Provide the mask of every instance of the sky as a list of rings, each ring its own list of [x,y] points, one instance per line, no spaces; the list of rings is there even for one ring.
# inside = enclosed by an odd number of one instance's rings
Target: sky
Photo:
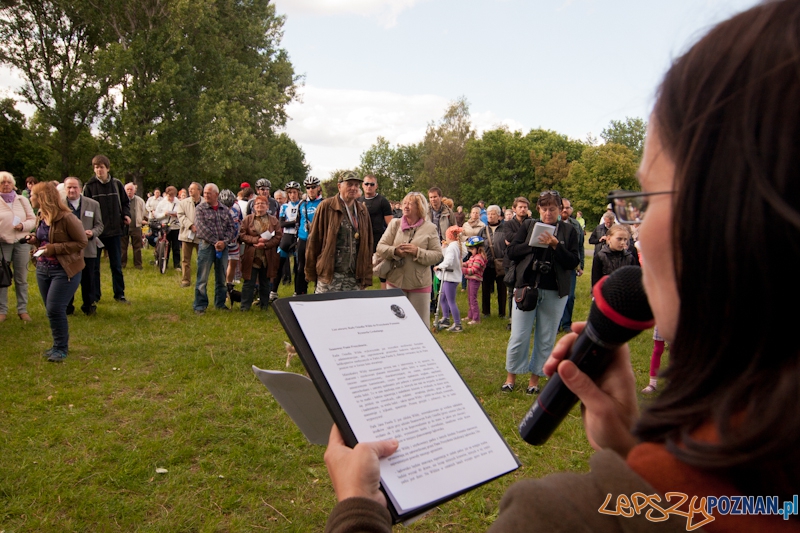
[[[428,124],[438,122],[450,102],[462,97],[469,101],[472,124],[479,133],[503,125],[513,130],[550,129],[576,139],[599,136],[612,120],[649,116],[659,82],[671,62],[716,23],[758,3],[749,0],[275,0],[277,13],[285,16],[283,45],[302,81],[299,100],[289,105],[286,132],[303,148],[312,174],[324,180],[334,170],[358,167],[361,154],[382,136],[394,145],[421,142]],[[0,97],[10,94],[23,83],[13,72],[0,67]]]

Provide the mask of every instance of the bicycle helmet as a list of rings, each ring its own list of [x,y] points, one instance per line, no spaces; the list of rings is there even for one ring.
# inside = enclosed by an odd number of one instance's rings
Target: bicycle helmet
[[[223,189],[225,190],[220,191],[218,199],[220,203],[221,203],[228,208],[231,208],[234,203],[235,203],[237,199],[235,194],[231,191],[227,189]]]
[[[307,187],[318,187],[320,186],[320,182],[319,178],[312,176],[308,176],[304,181],[304,186]]]
[[[484,244],[484,240],[482,237],[478,236],[473,236],[468,238],[465,245],[468,247],[473,247],[477,246],[482,245]]]
[[[288,191],[290,189],[295,189],[299,191],[301,188],[300,184],[294,181],[290,181],[285,185],[285,189]]]
[[[267,179],[263,178],[256,181],[256,189],[260,188],[265,187],[271,190],[272,189],[271,184],[271,182]]]

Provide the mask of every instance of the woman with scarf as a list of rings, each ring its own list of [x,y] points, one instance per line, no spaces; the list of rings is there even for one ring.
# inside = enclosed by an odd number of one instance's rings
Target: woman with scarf
[[[392,220],[378,243],[376,253],[388,269],[385,276],[388,288],[398,288],[402,289],[425,324],[430,326],[430,295],[432,287],[431,267],[442,261],[443,254],[436,227],[428,218],[429,209],[427,200],[420,192],[410,192],[402,201],[403,217]]]

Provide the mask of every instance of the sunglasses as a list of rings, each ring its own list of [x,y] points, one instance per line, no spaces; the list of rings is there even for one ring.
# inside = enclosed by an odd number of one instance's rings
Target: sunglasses
[[[364,182],[363,185],[369,187],[377,186],[376,185],[376,183]]]

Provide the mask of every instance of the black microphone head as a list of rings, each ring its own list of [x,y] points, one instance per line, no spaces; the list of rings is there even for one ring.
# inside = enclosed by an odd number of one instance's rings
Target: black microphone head
[[[641,268],[636,266],[626,266],[618,269],[611,274],[600,279],[595,285],[593,289],[594,300],[591,307],[588,319],[599,339],[604,343],[615,345],[623,344],[644,330],[653,327],[654,323],[653,317],[642,282],[642,275]]]

